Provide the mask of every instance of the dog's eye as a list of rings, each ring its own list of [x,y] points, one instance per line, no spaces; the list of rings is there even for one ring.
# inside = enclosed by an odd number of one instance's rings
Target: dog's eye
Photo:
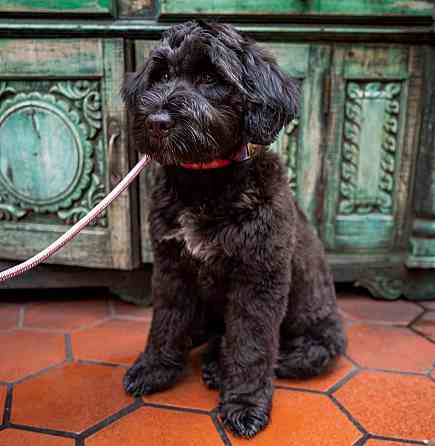
[[[216,78],[212,73],[208,72],[205,72],[200,75],[200,83],[205,84],[213,84],[216,80]]]
[[[161,76],[161,80],[165,82],[167,82],[169,79],[169,73],[167,72],[163,72]]]

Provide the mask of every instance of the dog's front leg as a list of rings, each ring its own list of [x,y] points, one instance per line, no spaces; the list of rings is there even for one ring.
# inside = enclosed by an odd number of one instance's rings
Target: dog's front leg
[[[124,378],[124,386],[127,392],[135,396],[139,396],[167,389],[175,383],[182,373],[185,365],[188,353],[192,343],[191,336],[191,331],[195,309],[195,302],[192,290],[193,280],[183,275],[176,258],[165,259],[160,262],[156,255],[152,281],[153,297],[153,319],[147,345],[143,354],[139,356],[134,364],[127,372]]]
[[[226,313],[225,323],[226,329],[223,340],[221,360],[222,374],[221,400],[219,408],[219,414],[225,426],[235,435],[248,438],[252,437],[267,425],[271,409],[273,388],[272,383],[274,365],[277,358],[279,346],[279,328],[285,313],[288,289],[285,277],[276,277],[264,282],[264,277],[258,278],[258,282],[250,283],[243,279],[250,276],[241,275],[240,280],[233,284],[233,288],[229,295],[228,307]]]

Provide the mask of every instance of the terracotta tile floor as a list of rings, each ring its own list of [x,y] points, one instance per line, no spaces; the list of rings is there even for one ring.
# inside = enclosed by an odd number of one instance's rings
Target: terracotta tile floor
[[[178,386],[165,392],[135,400],[124,393],[121,384],[125,369],[142,349],[150,326],[151,310],[123,303],[100,291],[78,292],[42,300],[24,292],[12,300],[6,291],[1,291],[0,299],[0,446],[215,446],[219,445],[378,446],[435,445],[435,302],[375,301],[362,294],[347,291],[339,293],[339,306],[345,320],[349,337],[348,354],[325,376],[309,380],[275,380],[276,388],[271,423],[266,430],[250,441],[238,439],[224,431],[216,412],[218,394],[206,389],[200,379],[198,354],[193,354],[186,376]]]

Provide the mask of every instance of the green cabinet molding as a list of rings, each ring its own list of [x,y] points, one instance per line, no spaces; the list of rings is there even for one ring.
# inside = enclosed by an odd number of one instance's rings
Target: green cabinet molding
[[[417,300],[435,298],[435,46],[434,5],[432,1],[366,0],[327,1],[321,0],[192,0],[188,2],[177,0],[75,0],[55,1],[0,0],[0,269],[10,262],[26,258],[45,247],[94,206],[132,166],[137,157],[128,140],[128,120],[118,91],[126,72],[138,69],[170,22],[208,16],[241,23],[237,25],[273,52],[282,67],[302,84],[300,115],[283,130],[271,149],[280,153],[288,169],[289,187],[322,239],[337,282],[353,282],[368,289],[376,297],[394,299],[403,296]],[[152,257],[147,224],[149,196],[154,174],[151,166],[97,221],[43,267],[15,282],[8,282],[0,287],[22,287],[95,285],[108,286],[129,297],[142,299]]]
[[[29,14],[46,13],[66,14],[70,13],[75,14],[112,14],[114,11],[114,0],[0,0],[0,13],[24,13]]]
[[[236,15],[258,16],[263,15],[327,15],[380,16],[424,16],[431,17],[433,10],[433,2],[429,0],[406,1],[398,0],[280,0],[192,0],[188,1],[182,0],[160,0],[161,10],[161,15],[179,14]]]

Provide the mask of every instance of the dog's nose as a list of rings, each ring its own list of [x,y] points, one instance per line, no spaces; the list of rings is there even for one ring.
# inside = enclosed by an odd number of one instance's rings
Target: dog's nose
[[[146,122],[147,129],[157,136],[158,135],[164,135],[168,134],[170,129],[174,126],[174,122],[170,116],[167,112],[161,112],[152,114],[147,117]]]

